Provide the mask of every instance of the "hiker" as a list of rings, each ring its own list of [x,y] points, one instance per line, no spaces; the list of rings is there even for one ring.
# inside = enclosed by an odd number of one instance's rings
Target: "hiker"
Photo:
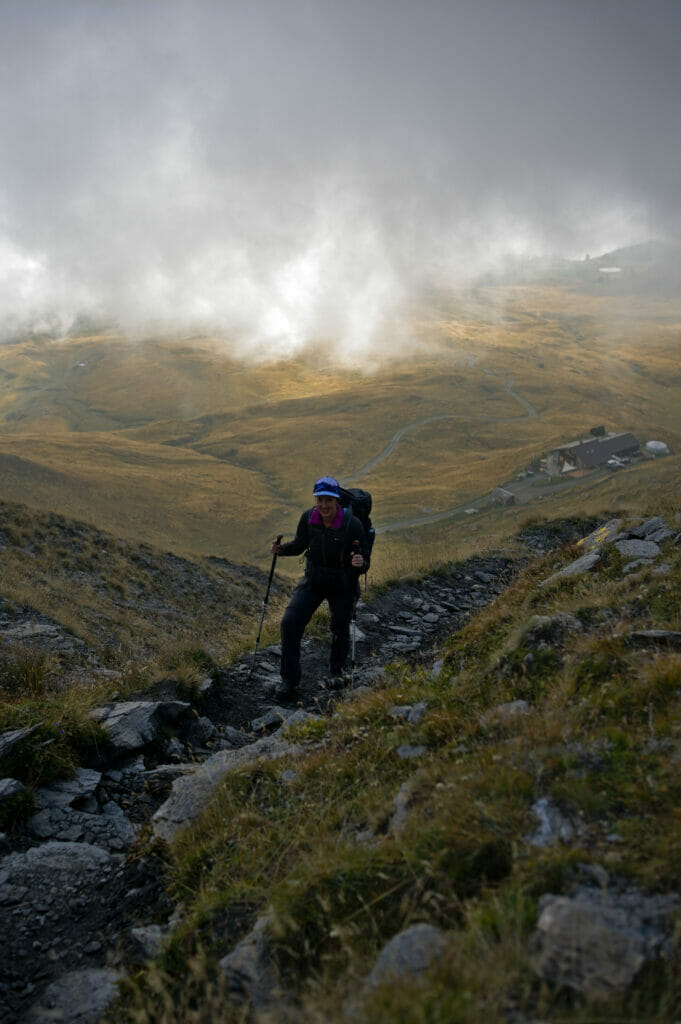
[[[284,544],[273,541],[271,548],[272,554],[285,556],[306,553],[305,576],[296,586],[281,623],[281,681],[275,690],[275,697],[282,699],[293,698],[301,678],[300,645],[305,628],[316,610],[324,600],[328,602],[331,614],[330,673],[337,683],[341,681],[350,645],[350,625],[355,601],[359,595],[358,577],[369,568],[369,548],[362,523],[350,510],[341,508],[340,486],[336,478],[325,476],[317,480],[313,489],[315,505],[301,514],[294,539]]]

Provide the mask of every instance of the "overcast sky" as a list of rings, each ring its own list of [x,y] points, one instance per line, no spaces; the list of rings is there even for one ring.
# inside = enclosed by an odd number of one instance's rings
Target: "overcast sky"
[[[618,246],[681,233],[681,0],[146,0],[0,0],[0,322],[6,330],[56,313],[64,327],[81,311],[119,317],[133,328],[152,316],[172,325],[215,324],[241,351],[287,352],[321,336],[358,352],[395,324],[414,289],[431,280],[464,281],[505,254],[596,254]]]

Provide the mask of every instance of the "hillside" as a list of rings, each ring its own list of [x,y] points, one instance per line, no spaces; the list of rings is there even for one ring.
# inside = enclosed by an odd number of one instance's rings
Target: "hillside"
[[[79,663],[80,674],[97,676],[97,667],[121,670],[133,662],[138,664],[174,651],[177,656],[184,650],[203,650],[207,659],[223,659],[243,645],[242,631],[262,599],[266,578],[256,569],[217,558],[189,560],[148,545],[136,545],[80,521],[67,519],[55,513],[39,513],[14,503],[0,502],[0,645],[8,636],[23,643],[29,651],[66,653],[70,671]]]
[[[517,283],[505,276],[463,293],[441,288],[421,297],[404,326],[408,343],[368,354],[366,361],[348,369],[323,343],[294,360],[251,363],[230,356],[230,338],[210,336],[128,338],[114,331],[16,338],[0,345],[0,460],[4,498],[92,523],[133,543],[140,540],[190,556],[216,555],[266,568],[271,536],[292,531],[315,478],[325,471],[369,488],[375,496],[377,526],[387,533],[375,570],[386,571],[406,545],[440,546],[449,557],[478,549],[481,533],[494,544],[514,529],[507,513],[487,507],[471,518],[465,510],[536,463],[553,447],[597,425],[667,442],[673,457],[634,471],[575,483],[566,503],[552,482],[540,481],[524,495],[521,515],[560,516],[562,507],[634,504],[653,484],[677,477],[681,445],[677,415],[679,291],[666,295],[592,284],[607,255]],[[644,274],[667,258],[650,248],[617,255],[629,271]],[[423,519],[442,514],[435,532]]]
[[[676,1021],[681,1009],[679,773],[681,706],[681,518],[678,487],[657,493],[637,515],[602,516],[599,523],[573,519],[528,523],[500,549],[365,593],[359,616],[359,657],[353,684],[346,692],[323,690],[326,620],[320,617],[304,651],[306,680],[299,709],[272,709],[267,682],[276,676],[276,649],[263,645],[253,678],[248,680],[251,657],[194,660],[194,676],[176,662],[157,676],[144,667],[70,699],[70,669],[80,658],[65,651],[62,669],[27,695],[16,686],[17,638],[5,638],[0,738],[6,854],[0,862],[0,898],[12,913],[14,938],[2,954],[14,995],[4,1004],[71,1019],[87,1005],[92,1019],[170,1022],[242,1020],[247,1006],[256,1020],[465,1021]],[[156,588],[182,612],[188,587],[169,557],[153,553]],[[3,507],[4,557],[19,558],[29,529],[25,511]],[[134,740],[120,713],[133,702],[167,716]],[[5,792],[11,778],[40,789],[44,808],[26,833],[23,823],[35,810],[23,791]],[[56,520],[56,535],[84,537],[84,527]],[[120,1001],[106,1012],[117,980],[127,975]],[[52,909],[40,902],[47,877],[52,885]],[[76,776],[66,789],[50,781],[69,773]],[[33,523],[33,544],[50,523]],[[93,724],[87,707],[100,708]]]

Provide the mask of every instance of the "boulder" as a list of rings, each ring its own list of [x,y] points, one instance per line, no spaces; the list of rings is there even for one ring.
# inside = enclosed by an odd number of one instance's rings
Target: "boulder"
[[[551,616],[534,615],[529,620],[523,635],[527,644],[532,645],[542,643],[554,645],[560,642],[566,634],[582,632],[583,628],[581,621],[570,613],[558,613]]]
[[[157,956],[161,949],[168,929],[158,925],[151,925],[135,927],[130,930],[130,939],[139,955],[140,959],[149,959]]]
[[[649,538],[653,533],[667,529],[667,525],[662,517],[656,516],[637,526],[628,527],[628,532],[631,537],[640,539]]]
[[[648,534],[645,539],[659,545],[674,537],[673,531],[667,528],[662,528],[660,529]]]
[[[293,715],[294,709],[276,705],[271,707],[261,716],[251,721],[251,727],[254,732],[265,732],[272,729],[277,729]]]
[[[448,944],[446,934],[440,929],[426,923],[420,923],[412,926],[394,936],[383,948],[377,960],[365,981],[362,990],[364,997],[380,986],[397,982],[401,979],[417,977],[429,968],[440,961],[445,954]]]
[[[590,886],[580,886],[573,895],[567,896],[548,894],[541,898],[536,932],[533,941],[538,953],[534,966],[536,973],[545,981],[557,987],[573,990],[589,1001],[602,1002],[626,991],[644,965],[672,955],[672,920],[681,903],[678,896],[646,896],[634,890],[615,892]]]
[[[25,789],[24,785],[19,781],[11,778],[0,779],[0,804],[5,801],[21,794]]]
[[[590,552],[596,548],[600,548],[606,543],[612,540],[620,531],[622,527],[622,519],[612,519],[605,524],[577,542],[576,546],[585,552]]]
[[[538,822],[538,828],[526,838],[530,845],[540,847],[547,847],[561,842],[566,843],[574,839],[575,829],[573,825],[547,797],[540,797],[532,806],[531,810]]]
[[[532,710],[531,706],[525,699],[517,699],[497,706],[482,714],[480,718],[480,723],[483,728],[497,725],[502,726],[522,719],[528,716]]]
[[[76,801],[93,796],[101,779],[101,774],[94,770],[83,768],[78,768],[75,776],[70,779],[63,779],[52,782],[49,786],[39,787],[36,791],[36,798],[41,809],[50,807],[63,808],[73,805]]]
[[[392,814],[388,828],[388,834],[399,838],[406,827],[409,811],[413,803],[416,790],[422,776],[420,769],[416,774],[402,784],[393,801]]]
[[[403,760],[410,760],[422,757],[426,752],[427,748],[423,745],[415,745],[405,744],[396,748],[396,753],[399,758]]]

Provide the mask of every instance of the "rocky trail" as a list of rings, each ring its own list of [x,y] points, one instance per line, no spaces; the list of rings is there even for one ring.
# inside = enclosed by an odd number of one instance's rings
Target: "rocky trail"
[[[170,839],[194,817],[224,773],[259,757],[276,757],[296,750],[285,734],[287,725],[308,715],[331,714],[338,701],[352,698],[353,689],[371,685],[389,663],[403,659],[437,668],[440,642],[504,590],[520,569],[521,561],[500,555],[478,556],[419,582],[404,582],[358,606],[354,679],[341,691],[326,689],[328,647],[325,641],[306,637],[303,643],[303,679],[298,707],[277,707],[270,696],[278,677],[278,646],[259,651],[251,677],[251,654],[204,681],[195,700],[189,701],[173,679],[95,710],[110,739],[98,761],[80,769],[77,776],[37,791],[39,809],[20,832],[0,836],[0,1021],[96,1021],[115,995],[117,981],[156,953],[177,912],[164,891],[164,868],[154,838]],[[530,558],[583,535],[587,530],[566,522],[562,531],[531,527],[522,537]],[[26,729],[0,735],[0,760],[24,738]],[[16,791],[19,782],[0,776],[0,800]],[[418,757],[418,749],[403,748],[399,756]],[[53,624],[53,640],[60,643],[58,627]]]

